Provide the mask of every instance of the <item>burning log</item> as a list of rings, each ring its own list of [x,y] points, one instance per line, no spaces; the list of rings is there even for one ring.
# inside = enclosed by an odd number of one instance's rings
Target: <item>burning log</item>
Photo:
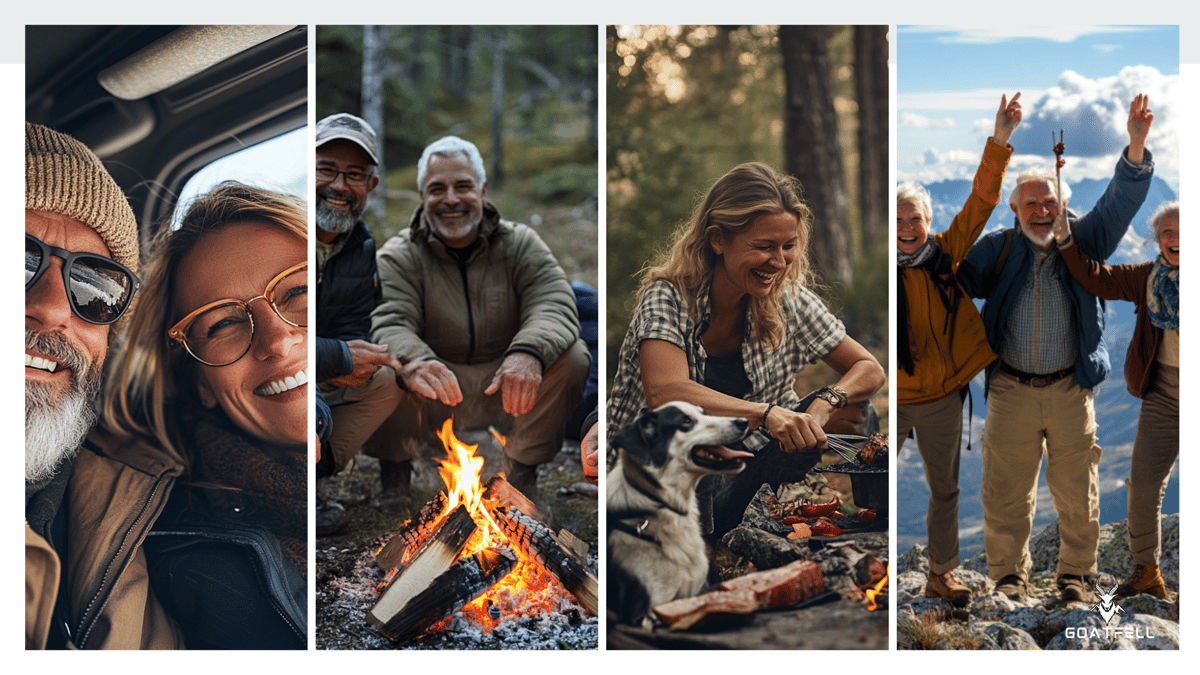
[[[571,554],[580,564],[585,566],[589,547],[587,543],[579,539],[567,530],[558,528],[552,517],[539,509],[531,500],[500,476],[494,476],[485,484],[484,499],[494,503],[494,508],[505,509],[511,507],[547,526],[558,545]]]
[[[430,534],[406,566],[397,568],[397,572],[366,618],[372,625],[383,626],[399,614],[403,613],[411,602],[457,561],[463,548],[477,527],[465,505],[458,505],[440,525],[436,532]]]
[[[376,563],[380,569],[386,572],[399,565],[406,564],[412,557],[431,533],[436,529],[439,516],[445,509],[448,500],[444,491],[439,491],[431,500],[424,505],[416,517],[406,522],[402,527],[375,556]]]
[[[710,627],[717,623],[748,620],[759,610],[787,607],[825,592],[824,576],[819,566],[811,561],[798,560],[783,567],[750,574],[722,582],[722,590],[661,604],[653,608],[654,613],[673,630],[684,630],[700,627]]]
[[[510,507],[506,510],[498,509],[494,512],[496,523],[508,538],[511,544],[557,578],[566,590],[576,598],[582,606],[594,615],[598,614],[598,582],[577,559],[561,545],[548,528],[514,508]]]
[[[486,548],[470,556],[461,558],[448,570],[439,576],[427,587],[410,600],[403,608],[380,627],[380,632],[395,642],[406,642],[423,634],[431,627],[458,611],[468,603],[489,590],[514,569],[517,563],[517,555],[509,548]]]

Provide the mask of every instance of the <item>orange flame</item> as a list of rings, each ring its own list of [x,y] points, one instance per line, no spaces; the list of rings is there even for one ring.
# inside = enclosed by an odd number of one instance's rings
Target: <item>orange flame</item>
[[[447,489],[448,502],[440,517],[444,517],[455,509],[460,503],[465,505],[479,529],[471,538],[461,556],[470,555],[489,546],[503,545],[506,540],[483,503],[484,491],[479,477],[484,464],[484,458],[475,454],[479,446],[462,443],[453,433],[453,419],[447,419],[438,434],[447,451],[448,458],[440,462],[438,471]]]
[[[867,610],[873,611],[883,607],[874,601],[876,597],[888,583],[890,575],[890,563],[886,569],[885,574],[873,588],[866,589],[865,593],[868,603]]]

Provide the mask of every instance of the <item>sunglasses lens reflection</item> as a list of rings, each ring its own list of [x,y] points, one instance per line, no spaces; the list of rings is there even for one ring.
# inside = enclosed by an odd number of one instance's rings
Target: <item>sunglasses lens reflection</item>
[[[31,282],[42,262],[42,250],[36,243],[26,239],[25,264],[25,282],[27,291]]]
[[[106,258],[98,257],[85,257],[74,260],[70,270],[70,300],[82,316],[97,323],[108,323],[116,320],[129,302],[132,291],[132,282],[125,271]]]

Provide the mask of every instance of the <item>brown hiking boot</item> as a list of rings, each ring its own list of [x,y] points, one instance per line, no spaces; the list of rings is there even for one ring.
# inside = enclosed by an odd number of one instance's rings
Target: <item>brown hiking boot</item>
[[[968,587],[960,582],[949,572],[940,575],[930,572],[928,578],[924,593],[925,597],[945,599],[955,606],[960,607],[966,606],[970,601],[972,593]]]
[[[1080,575],[1062,574],[1057,578],[1056,585],[1060,592],[1061,601],[1068,602],[1072,601],[1092,603],[1094,599],[1091,588],[1091,579]]]
[[[1167,598],[1167,590],[1158,565],[1143,565],[1139,564],[1134,566],[1133,572],[1130,577],[1121,583],[1116,590],[1117,598],[1123,598],[1141,594],[1148,594],[1160,599]]]
[[[1015,574],[1010,574],[1000,579],[996,584],[995,590],[1003,594],[1011,600],[1024,602],[1026,598],[1027,586],[1025,579]]]

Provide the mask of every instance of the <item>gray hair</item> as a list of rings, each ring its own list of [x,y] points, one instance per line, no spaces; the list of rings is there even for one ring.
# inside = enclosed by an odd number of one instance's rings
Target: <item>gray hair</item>
[[[915,204],[924,216],[927,225],[932,225],[932,204],[930,192],[923,186],[912,181],[906,181],[897,186],[897,204],[907,201]]]
[[[449,156],[461,154],[466,155],[468,161],[480,184],[486,183],[486,174],[482,157],[477,147],[472,143],[456,136],[446,136],[432,143],[425,148],[418,163],[418,190],[423,191],[428,164],[432,156]]]
[[[1015,209],[1019,206],[1021,187],[1026,183],[1043,180],[1048,181],[1053,189],[1057,182],[1056,172],[1046,167],[1035,167],[1022,172],[1016,178],[1016,183],[1010,196],[1009,204]],[[1060,205],[1069,200],[1072,195],[1069,183],[1062,182],[1062,195],[1055,195]]]
[[[1157,243],[1161,221],[1165,216],[1174,214],[1178,217],[1179,209],[1179,200],[1161,203],[1148,220],[1151,233],[1150,240]]]

